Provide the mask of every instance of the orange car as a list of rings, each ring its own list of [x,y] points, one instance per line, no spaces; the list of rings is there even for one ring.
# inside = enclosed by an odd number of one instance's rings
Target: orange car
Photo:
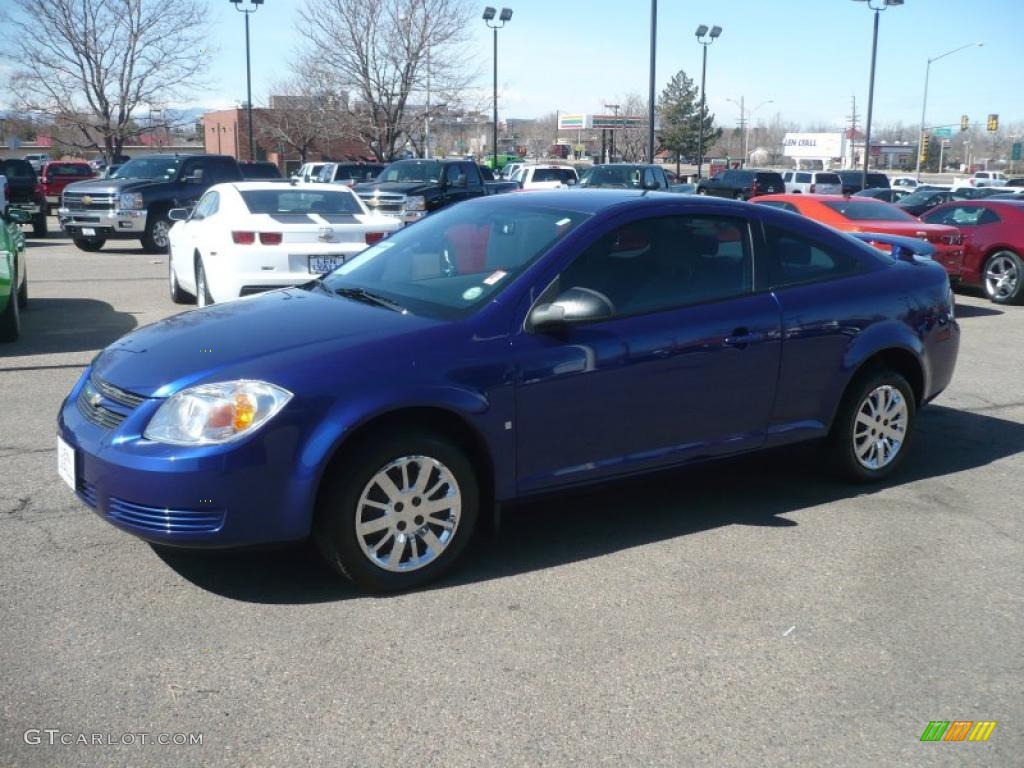
[[[924,223],[892,204],[869,198],[849,198],[837,195],[777,194],[751,198],[750,202],[779,208],[800,214],[845,232],[874,233],[904,236],[925,240],[936,248],[935,260],[942,264],[950,273],[958,273],[963,262],[962,234],[957,227]],[[890,247],[880,243],[875,245],[881,250],[888,252]]]

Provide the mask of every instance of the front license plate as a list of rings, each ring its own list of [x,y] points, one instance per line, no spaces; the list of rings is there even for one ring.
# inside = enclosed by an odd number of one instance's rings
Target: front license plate
[[[72,490],[76,490],[75,463],[75,450],[58,436],[57,441],[57,467],[59,476],[65,481]]]
[[[90,228],[82,227],[82,235],[87,236],[95,236],[95,228]]]
[[[345,263],[345,256],[338,255],[336,256],[308,256],[308,270],[310,274],[322,275],[332,271]]]

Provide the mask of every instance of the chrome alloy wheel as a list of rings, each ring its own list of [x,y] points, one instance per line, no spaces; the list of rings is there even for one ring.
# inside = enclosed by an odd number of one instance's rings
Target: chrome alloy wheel
[[[440,557],[454,537],[460,521],[461,505],[460,489],[451,470],[438,460],[425,456],[413,455],[396,459],[377,471],[364,488],[358,502],[355,518],[357,539],[364,554],[373,564],[387,571],[410,572],[425,567]]]
[[[196,278],[196,289],[197,307],[202,308],[208,306],[210,302],[207,299],[208,293],[205,270],[201,265]]]
[[[169,245],[169,236],[170,224],[167,220],[160,219],[153,223],[151,231],[151,237],[154,244],[161,249],[167,249]]]
[[[870,470],[878,470],[890,464],[900,451],[906,438],[909,416],[908,407],[903,395],[896,387],[886,384],[878,387],[868,393],[858,408],[852,437],[854,452],[860,465]]]
[[[1014,259],[1006,253],[996,254],[989,262],[985,274],[985,285],[987,294],[994,299],[1005,299],[1015,294],[1018,282],[1022,279]]]

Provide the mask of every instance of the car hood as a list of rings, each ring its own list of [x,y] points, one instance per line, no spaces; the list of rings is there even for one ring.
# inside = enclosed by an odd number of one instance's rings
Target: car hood
[[[885,233],[909,237],[921,237],[930,234],[935,235],[952,234],[958,231],[955,227],[945,225],[920,222],[876,221],[862,221],[857,221],[850,231],[871,233],[872,232]]]
[[[357,194],[366,195],[376,192],[391,194],[418,194],[428,190],[435,190],[438,186],[438,182],[366,182],[354,186],[353,189]]]
[[[166,184],[166,180],[124,179],[94,179],[74,182],[65,187],[65,191],[87,194],[102,195],[116,194]]]
[[[357,302],[316,290],[294,288],[257,295],[253,297],[176,315],[128,334],[101,352],[93,362],[93,372],[101,379],[124,390],[148,397],[162,397],[198,383],[239,378],[259,378],[271,371],[286,371],[311,365],[370,343],[380,350],[379,341],[441,325],[440,321]]]

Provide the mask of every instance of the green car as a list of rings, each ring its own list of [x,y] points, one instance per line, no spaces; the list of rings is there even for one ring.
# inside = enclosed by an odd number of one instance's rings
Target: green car
[[[31,215],[21,210],[9,208],[6,212],[0,214],[0,342],[16,341],[20,332],[20,311],[28,303],[28,289],[25,252],[26,252],[25,240],[18,225],[31,222]]]

